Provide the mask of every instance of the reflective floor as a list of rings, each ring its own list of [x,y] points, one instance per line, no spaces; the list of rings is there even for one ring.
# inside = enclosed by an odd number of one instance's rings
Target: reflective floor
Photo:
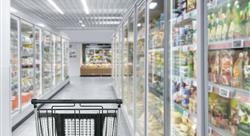
[[[105,77],[74,77],[70,79],[70,84],[66,86],[63,90],[54,97],[54,99],[101,99],[105,99],[116,98],[114,91],[112,89],[112,82],[111,78]],[[36,134],[34,118],[34,116],[32,116],[13,132],[13,136],[35,136]],[[120,127],[118,136],[129,136],[128,133],[128,129],[126,124],[123,118],[121,116],[120,121]]]

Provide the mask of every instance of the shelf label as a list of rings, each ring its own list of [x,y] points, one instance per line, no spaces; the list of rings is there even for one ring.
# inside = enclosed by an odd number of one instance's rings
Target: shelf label
[[[213,86],[212,85],[208,85],[208,92],[213,92]]]
[[[233,48],[243,48],[244,45],[243,42],[244,44],[243,40],[237,40],[233,41]]]
[[[230,96],[230,90],[222,88],[220,88],[219,95],[223,97],[229,98]]]

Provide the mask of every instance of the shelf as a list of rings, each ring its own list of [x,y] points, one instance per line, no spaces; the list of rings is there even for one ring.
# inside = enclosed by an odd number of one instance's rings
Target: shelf
[[[213,124],[208,123],[209,128],[216,132],[217,133],[222,136],[232,136],[231,132],[228,130],[217,128],[212,125]]]
[[[177,108],[178,112],[179,112],[184,116],[191,117],[191,119],[197,118],[197,114],[192,112],[191,112],[180,105],[174,102],[173,101],[174,105],[176,111]]]
[[[150,93],[154,94],[155,96],[163,100],[164,98],[163,92],[161,92],[157,91],[155,87],[154,88],[154,84],[150,83],[149,84],[149,89]]]
[[[250,47],[250,39],[248,38],[244,38],[240,39],[233,39],[220,41],[214,42],[210,42],[208,46],[208,47],[210,50],[223,49],[228,49],[243,48]]]
[[[197,47],[195,46],[197,45],[191,44],[189,45],[181,45],[172,47],[172,50],[175,51],[195,51]]]
[[[244,90],[245,89],[236,88],[228,86],[216,84],[211,82],[209,82],[209,88],[214,87],[219,88],[219,92],[217,92],[218,94],[219,95],[223,97],[230,98],[234,97],[236,94],[240,94],[241,96],[250,97],[250,91]],[[210,88],[209,90],[211,90]]]
[[[164,50],[164,48],[160,47],[162,48],[158,48],[150,49],[148,51],[149,53],[154,52],[163,52]]]
[[[187,13],[179,16],[179,17],[171,19],[171,21],[174,25],[176,27],[184,26],[184,25],[193,21],[194,20],[196,20],[197,12],[197,10],[193,10],[193,11]]]

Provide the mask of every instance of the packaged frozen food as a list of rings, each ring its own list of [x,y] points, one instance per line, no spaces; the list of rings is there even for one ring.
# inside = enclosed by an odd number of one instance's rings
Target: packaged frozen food
[[[220,82],[219,81],[219,77],[220,67],[219,68],[220,64],[220,58],[219,51],[209,51],[208,54],[208,60],[209,66],[208,71],[209,77],[209,81],[216,83]]]
[[[233,61],[233,71],[232,75],[233,73],[232,77],[231,86],[239,88],[241,88],[243,84],[242,85],[243,77],[243,68],[244,56],[244,52],[241,50],[234,50]]]
[[[233,62],[232,53],[234,53],[230,50],[222,50],[224,51],[220,51],[220,76],[219,83],[225,85],[230,85],[230,82],[232,78],[232,72]]]

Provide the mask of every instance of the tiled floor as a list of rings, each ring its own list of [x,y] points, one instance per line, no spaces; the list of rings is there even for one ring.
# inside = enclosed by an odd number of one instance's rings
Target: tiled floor
[[[113,81],[109,78],[105,77],[79,77],[75,77],[70,79],[70,84],[65,87],[60,93],[55,96],[55,99],[103,99],[107,98],[107,99],[111,98],[115,98],[115,95],[112,89],[111,82]],[[36,136],[35,124],[34,120],[34,116],[32,116],[13,132],[13,136]],[[128,136],[128,130],[123,118],[121,118],[120,121],[120,130],[118,136]]]

